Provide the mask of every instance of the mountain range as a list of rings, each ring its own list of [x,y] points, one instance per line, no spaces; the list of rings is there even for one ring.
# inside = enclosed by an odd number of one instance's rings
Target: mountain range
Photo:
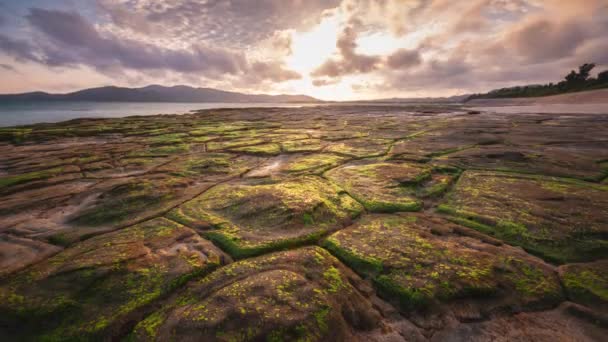
[[[188,86],[176,86],[168,87],[157,85],[151,85],[146,87],[136,88],[130,88],[111,86],[92,88],[64,94],[55,94],[43,92],[33,92],[17,94],[8,94],[0,95],[0,102],[8,102],[77,101],[110,102],[196,102],[265,103],[306,102],[322,102],[318,99],[304,95],[282,95],[248,94],[225,91],[209,88],[196,88]]]

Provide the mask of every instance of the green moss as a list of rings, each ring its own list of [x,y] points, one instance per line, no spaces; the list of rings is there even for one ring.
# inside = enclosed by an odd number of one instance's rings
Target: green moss
[[[170,145],[181,144],[188,136],[188,134],[182,133],[174,133],[172,134],[166,134],[155,136],[149,139],[150,144],[153,145]]]
[[[331,293],[335,293],[337,292],[344,287],[344,284],[342,280],[341,274],[338,269],[334,268],[336,267],[330,266],[323,274],[324,278],[329,282],[329,287],[328,291]]]
[[[289,163],[286,171],[293,172],[299,172],[312,170],[323,169],[337,165],[345,160],[347,158],[332,154],[310,154],[312,155],[307,155],[300,158],[296,159]]]
[[[381,261],[372,257],[366,257],[360,254],[356,254],[349,250],[341,247],[336,240],[330,237],[325,240],[321,245],[346,264],[348,265],[361,274],[379,274],[383,269]]]
[[[438,207],[438,211],[453,216],[451,220],[493,236],[513,245],[520,246],[530,253],[559,264],[567,262],[593,260],[608,252],[608,243],[601,235],[603,223],[601,219],[607,191],[602,185],[583,182],[578,180],[532,175],[516,175],[499,172],[467,171],[460,179],[453,192],[449,194],[444,203]],[[558,216],[554,215],[553,210],[560,210]]]
[[[314,218],[311,214],[307,213],[304,213],[302,217],[302,219],[305,225],[312,225],[316,222],[314,222]]]
[[[373,279],[374,284],[380,296],[387,298],[396,298],[401,308],[406,311],[421,308],[428,304],[428,297],[420,290],[413,288],[406,288],[397,283],[390,277],[386,275],[382,275]]]
[[[379,162],[379,163],[347,165],[328,171],[326,176],[346,190],[351,196],[364,205],[368,211],[380,213],[389,213],[401,211],[420,211],[424,203],[416,198],[418,186],[432,175],[427,167],[400,163]]]
[[[63,233],[59,233],[53,235],[48,238],[48,242],[52,244],[64,247],[66,247],[71,244],[72,241],[64,234]]]
[[[321,150],[321,145],[319,139],[302,139],[304,140],[285,141],[281,142],[282,150],[288,153],[305,152],[317,152]]]
[[[235,148],[231,148],[230,151],[235,152],[240,152],[248,154],[259,155],[265,155],[272,156],[280,154],[281,150],[279,145],[273,143],[269,144],[265,144],[250,146],[239,147]]]
[[[357,200],[363,204],[367,210],[376,213],[387,213],[415,211],[420,211],[422,208],[422,202],[417,200],[406,201],[398,202],[389,202],[377,200],[368,200],[354,196]]]
[[[329,329],[328,322],[328,316],[331,311],[331,307],[323,307],[323,308],[319,310],[314,313],[314,317],[317,324],[318,329],[320,330],[321,334],[325,334],[327,333]]]
[[[275,251],[285,250],[313,243],[317,241],[327,233],[324,229],[316,232],[294,238],[278,239],[262,243],[251,244],[228,232],[216,231],[203,232],[204,236],[215,243],[226,252],[236,259],[241,259],[256,256]]]
[[[596,267],[586,266],[589,264],[581,264],[567,265],[562,280],[568,294],[573,300],[586,304],[598,305],[601,303],[608,303],[608,275],[604,270],[606,263],[603,263],[604,266]]]
[[[14,144],[20,144],[28,140],[33,130],[30,128],[0,128],[0,141],[6,141],[10,142]]]
[[[137,325],[136,329],[141,329],[143,334],[144,331],[148,338],[153,339],[157,336],[157,330],[162,323],[163,323],[165,319],[163,311],[158,311],[153,313],[147,317]]]
[[[73,339],[96,340],[108,335],[108,331],[124,318],[174,290],[192,278],[208,272],[220,264],[220,257],[213,252],[203,250],[194,256],[200,260],[194,261],[191,252],[179,250],[173,256],[163,251],[163,244],[174,245],[186,237],[195,238],[192,231],[168,220],[154,219],[145,223],[88,239],[62,251],[25,272],[18,275],[0,287],[0,310],[8,314],[0,319],[3,325],[15,321],[28,326],[27,330],[18,333],[28,340],[60,340]],[[24,299],[18,303],[11,303],[3,298],[2,293],[7,289],[12,289]],[[161,323],[152,315],[147,323],[150,329]]]
[[[199,229],[216,229],[202,233],[237,258],[242,258],[268,252],[315,242],[328,232],[339,227],[359,215],[363,209],[358,203],[331,184],[319,177],[305,176],[278,182],[253,180],[219,185],[209,190],[199,197],[171,211],[168,216],[175,220]]]
[[[464,145],[466,146],[461,146],[447,149],[430,153],[426,156],[433,158],[442,156],[462,151],[473,147],[476,145]]]
[[[63,168],[54,168],[46,170],[31,172],[18,175],[11,176],[5,177],[0,178],[0,189],[21,184],[33,181],[42,180],[50,178],[58,175],[62,173]]]
[[[506,221],[500,221],[493,225],[481,223],[479,221],[489,222],[493,221],[473,213],[458,210],[446,205],[439,205],[437,208],[438,212],[453,215],[448,220],[498,238],[510,244],[524,248],[527,252],[540,257],[548,261],[560,264],[573,261],[582,261],[600,257],[608,252],[608,242],[601,239],[585,239],[573,238],[567,241],[549,244],[544,243],[542,238],[537,238],[530,234],[526,227],[517,223]]]

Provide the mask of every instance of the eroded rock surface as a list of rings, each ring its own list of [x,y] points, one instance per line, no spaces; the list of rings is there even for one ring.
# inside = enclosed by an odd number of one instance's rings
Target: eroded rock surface
[[[453,106],[360,106],[218,109],[188,114],[108,119],[82,119],[53,124],[0,128],[0,341],[40,340],[379,341],[603,341],[608,334],[608,187],[608,115],[506,114],[479,113]]]
[[[119,334],[120,330],[128,321],[140,317],[145,307],[178,287],[192,277],[206,273],[230,260],[224,253],[208,241],[200,237],[192,230],[169,220],[158,218],[119,231],[92,238],[67,249],[0,283],[0,310],[3,314],[0,320],[5,338],[41,340],[39,339],[90,339]]]

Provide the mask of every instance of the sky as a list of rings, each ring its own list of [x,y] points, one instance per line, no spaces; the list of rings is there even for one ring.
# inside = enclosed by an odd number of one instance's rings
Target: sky
[[[210,0],[0,0],[0,93],[15,93],[39,90],[58,93],[106,85],[137,87],[151,84],[196,86],[251,93],[286,94],[305,94],[325,100],[360,100],[376,98],[448,96],[477,92],[515,85],[557,82],[572,69],[586,62],[596,62],[598,71],[608,68],[608,0]]]

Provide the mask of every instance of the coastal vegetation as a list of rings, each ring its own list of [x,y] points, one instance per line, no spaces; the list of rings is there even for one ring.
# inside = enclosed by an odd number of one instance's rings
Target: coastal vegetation
[[[510,98],[531,97],[537,97],[599,89],[608,88],[608,70],[600,71],[596,77],[591,77],[591,71],[595,68],[596,64],[592,63],[586,63],[578,67],[578,71],[572,70],[565,76],[563,80],[557,83],[539,84],[512,87],[497,89],[484,94],[475,94],[468,97],[466,101],[477,99]]]

